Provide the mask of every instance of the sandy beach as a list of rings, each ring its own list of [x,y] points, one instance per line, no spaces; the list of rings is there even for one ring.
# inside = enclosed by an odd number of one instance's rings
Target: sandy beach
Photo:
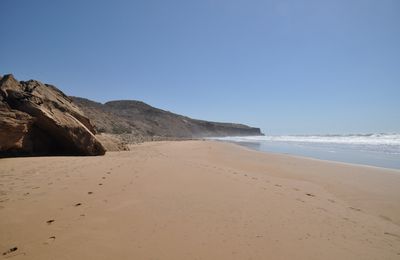
[[[400,171],[330,162],[290,156],[257,152],[233,144],[208,141],[173,141],[169,142],[152,142],[131,146],[131,152],[108,152],[105,156],[89,157],[41,157],[0,159],[0,258],[23,259],[400,259]]]

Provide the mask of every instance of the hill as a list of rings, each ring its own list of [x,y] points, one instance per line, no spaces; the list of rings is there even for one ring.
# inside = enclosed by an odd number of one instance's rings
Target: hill
[[[70,97],[73,101],[94,124],[98,132],[102,133],[119,134],[132,134],[136,136],[149,137],[155,137],[194,138],[217,136],[233,136],[256,135],[262,135],[260,129],[241,124],[212,122],[194,119],[173,113],[153,107],[141,101],[127,100],[110,101],[103,104],[79,97]]]

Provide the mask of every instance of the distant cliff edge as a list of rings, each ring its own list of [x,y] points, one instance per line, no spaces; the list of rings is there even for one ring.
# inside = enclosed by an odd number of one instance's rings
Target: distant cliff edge
[[[112,134],[132,134],[137,136],[148,137],[195,138],[209,137],[262,135],[260,128],[251,127],[241,124],[212,122],[194,119],[156,108],[140,101],[128,100],[111,101],[103,104],[79,97],[70,97],[74,102],[94,124],[98,132],[102,132]]]

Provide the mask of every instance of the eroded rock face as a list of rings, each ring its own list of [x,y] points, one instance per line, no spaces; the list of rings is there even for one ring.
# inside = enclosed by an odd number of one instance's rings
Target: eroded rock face
[[[89,119],[85,117],[80,109],[71,102],[70,98],[53,86],[41,83],[34,80],[18,82],[11,74],[0,78],[0,155],[4,156],[23,155],[103,155],[105,150],[101,143],[94,136],[95,130]]]

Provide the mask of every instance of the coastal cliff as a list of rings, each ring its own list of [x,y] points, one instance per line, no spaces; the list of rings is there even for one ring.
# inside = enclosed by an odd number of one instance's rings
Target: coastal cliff
[[[12,156],[51,155],[103,155],[106,150],[128,150],[127,143],[133,143],[152,140],[168,140],[225,136],[262,135],[260,129],[240,124],[212,122],[194,119],[159,109],[139,101],[128,100],[112,101],[103,104],[79,97],[69,97],[53,85],[45,84],[35,80],[23,81],[16,80],[12,74],[0,78],[0,157]]]
[[[0,78],[0,156],[29,155],[52,155],[56,154],[71,155],[103,155],[105,150],[101,143],[95,138],[96,131],[88,118],[84,116],[82,111],[62,92],[52,85],[44,84],[36,80],[22,81],[18,81],[11,75],[6,75]]]
[[[144,137],[162,137],[185,138],[198,138],[207,137],[262,135],[260,129],[241,124],[212,122],[194,119],[173,113],[153,107],[141,101],[127,100],[111,101],[103,104],[86,99],[77,97],[71,97],[74,103],[78,105],[85,114],[95,125],[98,131],[113,134],[131,134]]]

